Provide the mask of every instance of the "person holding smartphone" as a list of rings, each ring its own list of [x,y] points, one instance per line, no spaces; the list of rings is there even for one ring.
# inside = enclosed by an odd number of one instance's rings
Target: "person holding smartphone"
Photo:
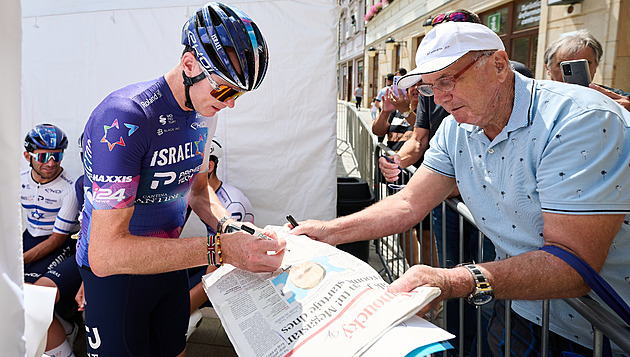
[[[593,80],[603,53],[603,49],[601,44],[588,30],[584,29],[560,38],[551,43],[544,52],[544,59],[546,71],[551,80],[558,81],[563,81],[561,62],[583,59],[587,61],[591,80]],[[589,83],[589,87],[602,93],[612,99],[626,109],[630,111],[630,92],[612,88],[599,84]]]

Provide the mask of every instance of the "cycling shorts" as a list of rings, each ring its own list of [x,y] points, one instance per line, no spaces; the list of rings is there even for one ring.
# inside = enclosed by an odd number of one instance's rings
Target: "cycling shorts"
[[[190,304],[188,288],[188,277],[185,270],[152,275],[114,275],[106,277],[98,277],[88,268],[82,266],[79,270],[84,281],[85,297],[85,320],[88,356],[139,356],[154,357],[163,356],[173,357],[183,352],[186,346],[186,335],[190,313]]]
[[[58,265],[69,257],[74,256],[76,250],[75,245],[75,241],[68,237],[61,246],[41,259],[25,264],[24,269],[24,278],[26,283],[34,284],[40,277],[45,275],[48,271],[53,269]],[[48,236],[33,237],[26,229],[23,233],[23,251],[26,252],[50,237]]]

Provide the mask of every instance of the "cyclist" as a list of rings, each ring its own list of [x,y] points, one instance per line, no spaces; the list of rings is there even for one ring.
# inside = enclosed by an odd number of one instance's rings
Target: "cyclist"
[[[208,188],[206,175],[196,175],[207,170],[209,143],[216,127],[215,113],[233,107],[238,97],[257,88],[265,76],[268,57],[266,44],[260,30],[250,17],[234,7],[220,3],[208,3],[197,10],[183,27],[182,40],[185,49],[177,66],[160,78],[128,86],[110,94],[93,111],[84,129],[85,203],[77,248],[77,260],[84,283],[86,331],[89,355],[124,356],[175,356],[184,354],[190,306],[186,268],[211,264],[218,267],[225,262],[250,271],[274,271],[281,263],[285,241],[268,232],[275,239],[263,241],[243,232],[223,233],[224,227],[234,220]],[[189,204],[201,219],[219,233],[202,237],[179,238]],[[268,256],[267,251],[279,252]]]

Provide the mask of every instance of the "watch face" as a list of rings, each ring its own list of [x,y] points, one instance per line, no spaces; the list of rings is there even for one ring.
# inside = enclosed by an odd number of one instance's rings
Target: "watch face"
[[[483,305],[492,301],[494,297],[492,293],[479,293],[471,298],[470,301],[473,304],[479,306],[479,305]]]

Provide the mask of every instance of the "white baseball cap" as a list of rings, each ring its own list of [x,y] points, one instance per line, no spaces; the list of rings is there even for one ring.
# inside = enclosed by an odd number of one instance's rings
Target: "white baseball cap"
[[[497,34],[485,25],[467,22],[446,22],[435,27],[425,36],[417,50],[416,57],[416,68],[401,78],[398,82],[398,87],[404,89],[408,88],[421,80],[421,75],[436,72],[444,69],[451,65],[464,55],[470,51],[497,50],[505,50],[503,43]]]

